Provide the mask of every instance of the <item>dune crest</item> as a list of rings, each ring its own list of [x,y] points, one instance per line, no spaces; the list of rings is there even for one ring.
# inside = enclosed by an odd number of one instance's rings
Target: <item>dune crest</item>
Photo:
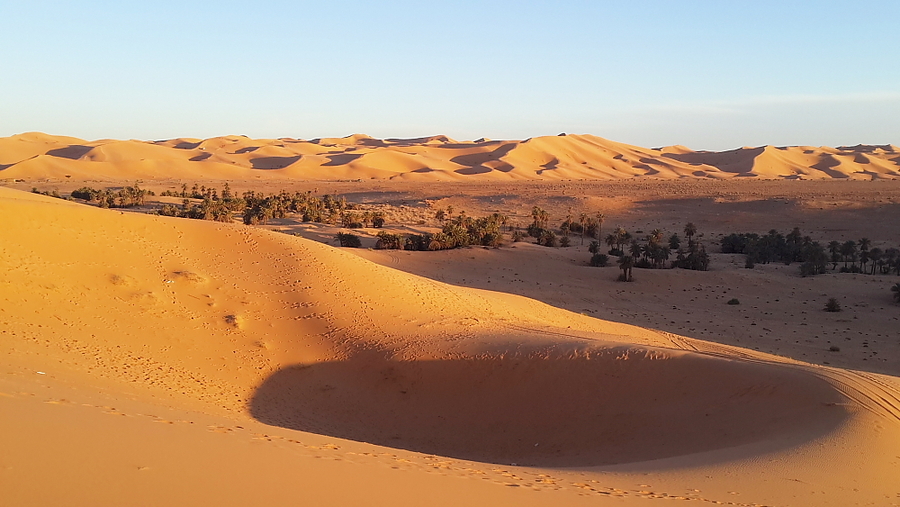
[[[398,179],[420,181],[513,180],[609,180],[646,177],[662,179],[692,178],[825,179],[900,179],[900,149],[892,145],[860,145],[849,147],[747,147],[720,152],[694,151],[682,146],[647,149],[588,135],[543,136],[524,140],[497,140],[457,141],[442,135],[403,139],[377,139],[361,133],[341,138],[321,138],[308,141],[288,138],[255,140],[244,136],[226,136],[202,140],[187,138],[158,141],[83,140],[39,133],[28,133],[0,139],[0,179],[59,178],[159,179],[170,178],[212,179],[249,178],[323,180],[368,179]]]

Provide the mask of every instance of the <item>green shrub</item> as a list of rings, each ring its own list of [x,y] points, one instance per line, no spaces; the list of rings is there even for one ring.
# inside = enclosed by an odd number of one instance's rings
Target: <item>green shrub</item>
[[[606,267],[609,261],[609,257],[606,254],[596,253],[590,258],[590,265],[596,267]]]
[[[356,235],[349,233],[338,233],[336,236],[336,240],[338,240],[341,247],[357,248],[361,247],[361,243],[360,238]]]
[[[402,234],[393,234],[385,231],[381,231],[377,235],[378,239],[375,246],[376,249],[396,249],[398,250],[403,248],[404,238]]]

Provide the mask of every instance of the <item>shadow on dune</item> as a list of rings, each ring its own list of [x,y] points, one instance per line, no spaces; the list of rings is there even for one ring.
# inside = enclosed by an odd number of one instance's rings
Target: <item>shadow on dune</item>
[[[846,416],[839,394],[822,380],[797,369],[716,359],[694,354],[662,359],[643,352],[614,349],[575,358],[504,358],[457,360],[395,361],[369,358],[289,367],[276,372],[260,385],[249,403],[252,416],[266,424],[390,447],[483,462],[537,466],[591,466],[639,462],[764,442],[769,446],[789,446],[831,432]]]
[[[251,159],[250,162],[254,170],[255,169],[272,170],[284,168],[298,161],[302,157],[299,155],[295,156],[283,157],[263,157]]]
[[[190,150],[195,149],[200,146],[201,142],[191,142],[183,141],[174,145],[173,148],[178,149]]]
[[[213,155],[209,152],[205,152],[190,158],[189,161],[202,161],[207,159],[211,157]]]
[[[821,155],[819,162],[809,167],[823,172],[833,178],[848,178],[849,176],[838,171],[831,169],[840,165],[840,161],[830,154]]]
[[[494,161],[499,159],[516,147],[517,143],[511,142],[499,146],[492,151],[472,153],[471,154],[461,155],[451,158],[451,162],[464,166],[472,168],[480,166],[490,161]]]
[[[321,165],[324,167],[333,166],[339,166],[347,164],[358,159],[362,157],[362,154],[340,154],[327,157],[329,161]]]
[[[489,173],[493,171],[493,169],[481,165],[476,166],[460,168],[455,170],[454,172],[459,174],[466,175],[472,175],[485,174]]]
[[[893,145],[864,145],[861,144],[853,146],[839,146],[835,148],[843,152],[860,153],[873,153],[877,150],[880,150],[891,153],[895,152]]]
[[[45,154],[56,157],[77,160],[92,150],[94,147],[79,145],[71,145],[66,147],[50,150]]]
[[[541,174],[546,171],[550,171],[558,169],[559,161],[555,156],[552,160],[542,165],[541,164],[542,169],[537,171],[537,174]]]
[[[674,159],[683,162],[691,164],[703,164],[715,167],[723,172],[736,174],[742,176],[754,176],[753,171],[755,158],[764,152],[764,147],[758,148],[743,148],[722,152],[694,152],[681,154],[677,153],[669,153],[663,154],[663,157]]]

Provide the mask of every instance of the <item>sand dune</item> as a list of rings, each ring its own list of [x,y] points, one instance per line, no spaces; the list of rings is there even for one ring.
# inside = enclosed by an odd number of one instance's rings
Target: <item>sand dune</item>
[[[0,226],[2,339],[0,343],[0,447],[10,450],[0,458],[0,488],[22,504],[33,494],[48,503],[111,504],[109,484],[136,484],[143,502],[195,503],[212,497],[230,505],[246,497],[246,485],[283,480],[277,492],[262,495],[269,504],[291,504],[301,494],[320,503],[415,504],[426,494],[449,506],[470,501],[466,495],[498,505],[556,505],[624,499],[634,505],[686,492],[684,484],[703,484],[705,501],[734,501],[728,495],[741,493],[740,504],[808,505],[799,488],[824,492],[818,505],[895,501],[900,445],[900,396],[891,378],[807,365],[759,353],[585,317],[518,296],[452,286],[390,269],[316,242],[245,226],[122,213],[0,188],[0,214],[12,218]],[[59,452],[83,452],[86,466],[48,467],[43,475],[31,473]],[[195,480],[183,461],[228,475],[228,481]],[[497,493],[483,479],[517,477],[521,491]],[[48,403],[73,413],[64,440]],[[431,460],[439,460],[457,474],[423,479]],[[637,486],[649,469],[671,495]],[[328,491],[343,488],[336,478],[352,476],[357,481],[354,498]],[[206,444],[209,430],[239,435],[217,447]],[[309,480],[322,472],[308,460],[332,455],[328,477]],[[168,438],[154,437],[159,422],[172,426]],[[56,485],[95,484],[74,494]],[[460,484],[461,469],[479,480]],[[173,502],[166,491],[190,492]],[[577,142],[564,155],[577,161]],[[405,475],[384,476],[384,471],[403,468]],[[291,469],[312,475],[288,479]],[[416,499],[395,490],[417,489]],[[581,467],[570,473],[548,467]],[[112,422],[99,413],[123,416]]]
[[[0,139],[0,179],[72,178],[143,179],[179,178],[206,179],[243,178],[329,180],[354,179],[400,179],[418,181],[464,181],[468,179],[505,180],[609,180],[642,177],[665,179],[685,178],[836,179],[891,179],[900,177],[900,149],[891,145],[842,147],[750,147],[721,152],[694,151],[682,146],[650,149],[619,143],[590,135],[566,135],[539,137],[525,140],[460,142],[443,135],[409,139],[376,139],[360,133],[343,138],[324,138],[307,141],[287,138],[254,140],[243,136],[228,136],[202,140],[186,138],[152,142],[103,140],[93,142],[32,132]]]

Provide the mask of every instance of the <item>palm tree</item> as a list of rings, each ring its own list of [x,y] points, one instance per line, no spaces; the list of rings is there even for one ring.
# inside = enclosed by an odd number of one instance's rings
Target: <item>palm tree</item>
[[[634,263],[634,259],[632,256],[624,255],[619,259],[619,268],[623,270],[623,273],[620,278],[620,281],[633,281],[632,274]]]
[[[617,226],[613,233],[615,235],[617,248],[619,250],[624,250],[624,245],[630,241],[631,236],[622,226]]]
[[[831,261],[833,265],[832,270],[836,269],[837,264],[840,259],[840,254],[841,245],[838,241],[832,240],[828,245],[828,250],[831,255]]]
[[[844,266],[846,269],[848,260],[850,260],[855,264],[857,252],[856,244],[853,240],[849,240],[841,245],[841,253],[843,258]]]
[[[586,226],[588,220],[588,216],[587,213],[581,213],[579,216],[579,222],[581,226],[581,244],[583,247],[584,241],[584,237]]]
[[[673,233],[671,237],[670,235],[669,242],[669,249],[677,251],[680,247],[680,239],[677,235],[677,233]]]
[[[659,267],[662,268],[664,264],[670,257],[671,253],[671,249],[667,246],[663,246],[657,250],[658,254],[658,258],[653,259],[658,262]]]
[[[883,264],[882,257],[883,259],[883,252],[880,248],[876,247],[871,249],[868,253],[869,258],[872,262],[872,275],[874,275],[877,268]]]
[[[631,242],[629,253],[632,257],[636,258],[641,255],[643,250],[641,246],[636,239]]]
[[[598,240],[603,237],[602,236],[602,226],[605,219],[605,215],[599,211],[596,215],[597,224],[598,224],[597,238]]]
[[[606,244],[608,245],[611,250],[615,244],[616,245],[617,241],[617,237],[613,234],[609,234],[605,239]]]
[[[869,247],[871,243],[869,239],[864,237],[859,240],[860,264],[863,271],[865,274],[865,266],[870,259],[869,254]]]
[[[697,232],[697,227],[693,223],[689,222],[684,226],[684,232],[688,240],[689,245],[693,245],[693,237]]]
[[[532,215],[534,224],[537,228],[545,230],[549,216],[547,212],[538,206],[534,206],[532,210]]]
[[[883,271],[885,274],[889,274],[892,268],[896,265],[900,264],[900,262],[898,262],[898,258],[900,258],[900,250],[893,248],[887,248],[884,253],[884,266]]]
[[[622,246],[625,240],[624,239],[627,232],[622,226],[618,226],[614,229],[613,234],[616,240],[615,242],[617,250],[622,250]]]

